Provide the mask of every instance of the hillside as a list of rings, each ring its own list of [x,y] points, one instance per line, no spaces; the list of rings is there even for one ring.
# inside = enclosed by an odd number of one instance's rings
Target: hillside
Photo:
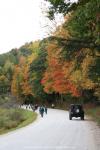
[[[51,7],[48,13],[50,19],[53,19],[55,13],[59,12],[63,14],[65,18],[65,22],[60,26],[56,30],[53,35],[40,41],[33,42],[27,43],[18,49],[13,49],[9,52],[5,54],[0,55],[0,93],[1,95],[9,93],[15,97],[21,103],[61,103],[65,102],[70,103],[75,102],[88,103],[86,102],[96,103],[100,103],[100,57],[100,4],[100,0],[86,0],[83,4],[83,0],[79,0],[79,2],[71,4],[69,8],[63,1],[56,2],[56,0],[54,4],[51,0],[47,0],[51,3]]]

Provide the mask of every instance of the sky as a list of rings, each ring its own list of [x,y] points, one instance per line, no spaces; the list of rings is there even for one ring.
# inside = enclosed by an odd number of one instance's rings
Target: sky
[[[46,9],[45,3],[41,3],[45,0],[0,0],[0,54],[7,52],[14,48],[18,48],[28,42],[34,41],[38,39],[41,39],[47,36],[52,27],[52,25],[50,21],[45,17],[43,8]],[[48,25],[50,25],[49,29],[48,26]],[[59,16],[57,19],[59,20]],[[56,22],[55,23],[56,25]]]

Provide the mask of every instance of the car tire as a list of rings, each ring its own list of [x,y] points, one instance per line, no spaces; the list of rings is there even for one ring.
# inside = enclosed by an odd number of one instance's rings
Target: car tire
[[[69,116],[69,120],[72,120],[72,116]]]
[[[81,120],[84,120],[84,116],[83,117],[82,115]]]

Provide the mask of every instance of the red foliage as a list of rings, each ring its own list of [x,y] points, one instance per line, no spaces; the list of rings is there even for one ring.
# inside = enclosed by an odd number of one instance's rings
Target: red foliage
[[[47,50],[48,52],[48,58],[47,56],[48,63],[48,67],[45,73],[44,72],[44,76],[42,80],[41,79],[41,83],[44,87],[44,91],[48,93],[52,92],[56,92],[60,94],[71,93],[72,93],[73,96],[78,96],[80,95],[78,91],[76,86],[72,83],[72,81],[68,80],[70,79],[66,77],[64,70],[64,66],[69,69],[70,69],[70,67],[71,63],[69,62],[61,61],[60,56],[61,58],[61,53],[60,55],[61,49],[57,48],[57,46],[53,45],[51,47],[49,46]],[[66,63],[66,67],[65,65]]]

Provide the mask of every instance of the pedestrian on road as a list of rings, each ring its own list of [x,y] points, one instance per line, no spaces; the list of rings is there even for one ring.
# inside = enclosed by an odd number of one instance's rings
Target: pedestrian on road
[[[52,103],[51,107],[52,105],[52,109],[53,108],[56,106]]]
[[[28,108],[27,104],[26,106],[26,110]]]
[[[44,110],[47,115],[47,107],[45,105]]]
[[[41,117],[43,117],[44,111],[44,107],[43,106],[39,108],[39,110]]]
[[[38,105],[36,104],[34,106],[36,111],[38,109]]]
[[[34,105],[31,105],[31,109],[32,109],[34,113],[35,109]]]

